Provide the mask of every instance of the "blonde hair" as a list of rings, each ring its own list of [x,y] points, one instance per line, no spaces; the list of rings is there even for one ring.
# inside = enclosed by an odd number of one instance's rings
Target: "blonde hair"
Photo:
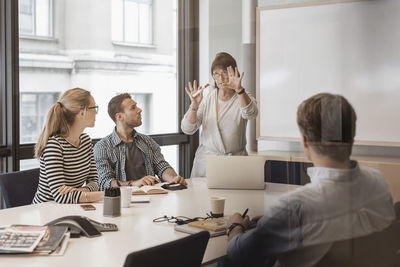
[[[35,147],[35,157],[39,159],[42,154],[44,149],[47,144],[49,137],[54,136],[52,135],[68,136],[71,127],[75,120],[76,116],[82,109],[86,109],[89,105],[91,97],[91,95],[89,91],[79,88],[76,88],[65,91],[58,101],[58,102],[53,105],[48,112],[46,120],[46,123],[42,132]]]

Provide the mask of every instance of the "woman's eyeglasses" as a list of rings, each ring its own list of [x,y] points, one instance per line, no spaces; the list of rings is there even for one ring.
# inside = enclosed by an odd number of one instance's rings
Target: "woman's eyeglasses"
[[[88,109],[95,109],[95,112],[98,113],[99,107],[98,105],[90,107],[86,108]]]
[[[184,216],[168,216],[164,215],[164,216],[154,219],[153,218],[153,222],[159,223],[157,222],[163,222],[167,221],[169,223],[175,223],[179,225],[186,224],[193,221],[203,220],[207,218],[199,217],[191,218]]]
[[[224,78],[228,77],[228,72],[226,71],[224,71],[221,73],[216,72],[212,73],[213,78],[215,79],[222,78],[220,77]]]

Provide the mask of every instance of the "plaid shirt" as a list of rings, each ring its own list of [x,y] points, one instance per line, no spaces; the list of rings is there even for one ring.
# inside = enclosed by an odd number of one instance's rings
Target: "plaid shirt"
[[[110,187],[111,181],[115,179],[123,181],[127,181],[126,174],[126,158],[128,147],[126,143],[122,141],[114,129],[113,133],[100,140],[94,147],[94,156],[98,172],[100,189],[103,190]],[[145,164],[146,175],[157,176],[162,179],[162,174],[166,169],[171,167],[161,154],[161,150],[158,144],[150,137],[146,135],[138,133],[135,130],[133,135],[136,145],[142,153]]]

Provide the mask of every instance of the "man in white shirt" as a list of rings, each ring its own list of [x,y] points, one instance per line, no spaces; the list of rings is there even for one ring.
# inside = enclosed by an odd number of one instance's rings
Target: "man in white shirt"
[[[309,98],[301,103],[297,112],[297,122],[301,133],[305,155],[313,162],[314,166],[307,170],[312,182],[303,187],[282,196],[271,208],[266,215],[260,218],[255,229],[245,232],[249,224],[249,217],[242,218],[239,213],[234,214],[230,219],[231,226],[228,233],[229,244],[227,252],[229,264],[237,266],[268,266],[285,263],[286,266],[314,266],[329,250],[333,242],[367,235],[384,229],[389,226],[395,217],[391,195],[387,185],[381,173],[371,168],[359,167],[357,162],[350,159],[355,133],[356,114],[349,102],[342,96],[323,93]],[[307,253],[295,254],[294,249],[311,247]],[[276,261],[278,255],[280,260]]]

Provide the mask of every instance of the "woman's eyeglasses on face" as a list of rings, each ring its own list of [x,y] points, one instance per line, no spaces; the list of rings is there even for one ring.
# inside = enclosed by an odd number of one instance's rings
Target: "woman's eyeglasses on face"
[[[86,108],[89,109],[95,109],[95,112],[98,113],[99,107],[100,106],[96,105],[94,106]]]
[[[214,71],[212,75],[214,79],[221,78],[221,77],[224,78],[228,77],[228,73],[227,71],[223,71],[222,73],[215,72]]]

